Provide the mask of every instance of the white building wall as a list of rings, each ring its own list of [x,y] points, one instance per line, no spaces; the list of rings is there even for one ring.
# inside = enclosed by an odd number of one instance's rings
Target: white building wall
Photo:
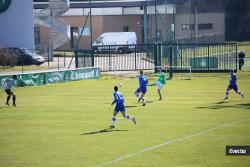
[[[28,48],[33,50],[35,48],[34,43],[34,35],[33,14],[33,0],[12,0],[10,5],[8,9],[4,12],[0,14],[0,47],[23,47]]]

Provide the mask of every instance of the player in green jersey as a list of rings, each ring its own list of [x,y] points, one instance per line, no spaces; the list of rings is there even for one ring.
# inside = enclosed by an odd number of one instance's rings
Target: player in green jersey
[[[159,77],[157,81],[155,82],[157,83],[152,84],[147,85],[149,86],[157,86],[158,88],[159,100],[162,100],[161,90],[164,84],[166,84],[166,77],[165,73],[160,71],[160,74],[157,74],[155,75]]]

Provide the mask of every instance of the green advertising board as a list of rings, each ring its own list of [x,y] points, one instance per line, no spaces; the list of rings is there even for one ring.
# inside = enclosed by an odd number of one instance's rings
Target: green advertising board
[[[94,79],[98,79],[100,76],[100,68],[79,68],[81,69],[71,70],[65,70],[49,72],[31,73],[26,73],[20,74],[18,75],[17,86],[37,86],[41,85],[58,83],[74,81],[81,80]],[[4,81],[7,78],[12,78],[12,75],[2,75],[4,76],[0,76],[0,82],[2,86]]]
[[[32,74],[23,74],[19,75],[20,86],[37,86],[45,84],[45,77],[44,73],[36,73]]]
[[[218,68],[218,58],[216,57],[196,57],[194,58],[190,58],[190,65],[191,65],[193,69],[198,68]]]

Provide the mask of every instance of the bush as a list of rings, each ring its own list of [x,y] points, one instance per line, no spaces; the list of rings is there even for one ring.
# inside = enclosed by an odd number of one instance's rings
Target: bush
[[[21,56],[16,52],[15,51],[14,49],[0,48],[0,65],[4,66],[8,66],[15,67],[13,66],[18,65],[19,61]]]

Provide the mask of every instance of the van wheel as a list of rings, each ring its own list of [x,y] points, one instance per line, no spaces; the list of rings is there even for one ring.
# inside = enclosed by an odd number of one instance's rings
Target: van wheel
[[[118,51],[119,54],[122,54],[124,52],[122,48],[119,48]]]

